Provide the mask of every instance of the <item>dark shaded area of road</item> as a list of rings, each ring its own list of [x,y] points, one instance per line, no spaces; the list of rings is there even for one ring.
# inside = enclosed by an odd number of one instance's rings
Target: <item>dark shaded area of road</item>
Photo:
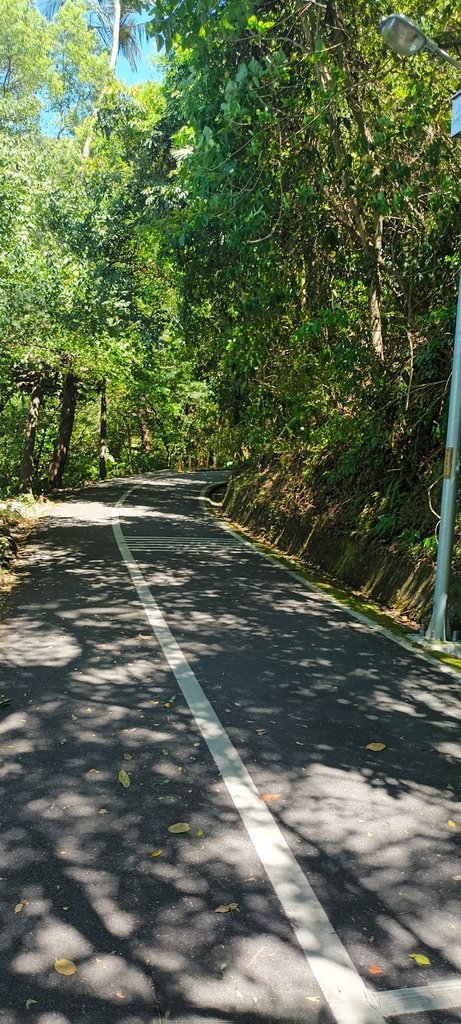
[[[135,487],[120,515],[125,536],[173,633],[367,986],[376,991],[420,986],[461,975],[459,809],[459,680],[377,635],[248,547],[220,548],[221,526],[202,511],[198,495],[213,473],[112,483],[88,489],[62,504],[38,527],[21,563],[22,582],[2,632],[1,690],[11,698],[11,707],[0,716],[1,762],[0,908],[3,921],[0,984],[0,1024],[143,1024],[169,1020],[191,1024],[332,1023],[332,1018],[147,621],[117,549],[111,528],[111,509],[128,487]],[[461,1019],[461,1008],[392,1018],[399,1024],[450,1024]],[[68,979],[57,974],[52,963],[64,956],[76,962],[78,973]],[[170,835],[167,826],[181,820],[191,825],[188,834]],[[117,778],[120,768],[129,772],[131,786],[124,790]],[[431,966],[420,969],[409,955],[427,955]],[[231,903],[239,909],[216,915],[216,907]],[[372,741],[386,744],[380,753],[365,749]]]

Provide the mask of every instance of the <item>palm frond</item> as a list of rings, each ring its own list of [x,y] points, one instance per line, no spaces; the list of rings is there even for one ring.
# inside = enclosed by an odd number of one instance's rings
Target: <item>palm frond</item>
[[[64,0],[41,0],[38,5],[40,12],[50,21],[56,14],[59,9],[63,4]]]
[[[96,30],[101,40],[106,48],[110,49],[112,40],[113,12],[107,3],[94,0],[88,4],[90,15],[90,26]]]
[[[119,47],[121,52],[127,59],[132,69],[135,70],[142,54],[142,45],[146,38],[146,34],[145,25],[137,21],[132,11],[125,10],[122,15],[120,27],[120,40]]]
[[[141,47],[147,36],[145,25],[139,21],[138,4],[127,1],[122,3],[122,15],[120,27],[120,40],[119,47],[120,51],[127,59],[134,71],[141,57]],[[88,0],[87,5],[90,25],[97,31],[105,47],[111,49],[114,11],[113,6],[113,0]],[[63,4],[64,0],[39,0],[39,6],[41,11],[47,19],[52,19]]]

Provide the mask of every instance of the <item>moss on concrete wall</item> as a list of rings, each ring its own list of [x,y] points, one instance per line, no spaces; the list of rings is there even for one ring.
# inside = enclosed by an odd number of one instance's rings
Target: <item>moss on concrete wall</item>
[[[275,546],[281,552],[301,558],[303,562],[328,574],[335,579],[378,603],[419,622],[429,620],[431,607],[434,575],[434,560],[422,552],[372,536],[356,527],[360,511],[351,501],[325,503],[325,494],[314,494],[309,484],[278,467],[259,471],[252,470],[235,475],[231,480],[226,494],[224,508],[233,521],[251,530],[253,534]]]

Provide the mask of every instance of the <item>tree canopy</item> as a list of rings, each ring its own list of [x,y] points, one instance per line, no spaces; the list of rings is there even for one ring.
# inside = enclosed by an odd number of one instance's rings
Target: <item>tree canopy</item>
[[[384,49],[376,24],[389,11],[383,3],[228,0],[222,5],[165,0],[150,4],[68,0],[43,14],[31,0],[8,0],[0,30],[0,416],[0,487],[4,493],[77,483],[96,476],[168,465],[212,465],[277,459],[339,495],[345,484],[360,490],[371,528],[393,537],[411,528],[400,514],[406,494],[432,486],[439,474],[453,331],[460,238],[459,143],[450,140],[447,100],[457,84],[456,71],[423,55],[406,62]],[[114,22],[120,17],[117,47],[135,39],[141,25],[164,49],[164,81],[126,88],[114,76]],[[461,51],[461,17],[449,7],[426,3],[406,12],[455,54]],[[411,527],[424,540],[426,524]]]

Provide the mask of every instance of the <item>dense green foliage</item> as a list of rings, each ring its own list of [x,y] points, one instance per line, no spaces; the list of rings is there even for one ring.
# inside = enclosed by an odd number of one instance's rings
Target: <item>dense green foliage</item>
[[[165,0],[155,8],[155,27],[170,48],[171,59],[166,91],[184,123],[176,137],[179,195],[184,196],[174,216],[182,327],[200,372],[214,385],[228,457],[283,461],[327,493],[332,506],[354,490],[356,510],[366,510],[359,522],[385,536],[405,533],[422,539],[434,526],[425,491],[440,475],[447,387],[450,371],[461,230],[459,187],[461,160],[459,144],[450,142],[448,99],[457,82],[456,72],[423,55],[406,62],[385,50],[376,25],[389,10],[383,2],[301,4],[296,0],[252,4],[239,0],[217,7]],[[424,27],[456,50],[461,44],[459,15],[426,2]],[[410,522],[400,514],[415,491],[423,495],[421,506]]]
[[[88,7],[68,0],[48,22],[30,0],[7,0],[9,17],[0,30],[0,278],[0,388],[1,402],[0,485],[3,490],[44,486],[51,464],[50,485],[60,485],[73,426],[72,456],[65,475],[68,482],[163,465],[282,460],[334,497],[347,487],[361,494],[364,522],[381,536],[427,532],[427,521],[409,524],[400,515],[413,491],[425,491],[439,476],[454,319],[461,226],[459,193],[460,149],[450,141],[447,99],[457,84],[455,71],[423,55],[406,62],[385,51],[376,24],[389,11],[384,2],[302,3],[297,0],[230,0],[217,7],[185,0],[121,6],[125,16],[144,7],[148,29],[166,49],[164,84],[124,89],[114,79],[107,51],[111,3],[101,4],[107,36],[88,27]],[[459,15],[426,2],[423,26],[457,53],[461,45]],[[60,410],[63,384],[67,405],[67,440]]]
[[[63,484],[74,484],[110,472],[125,472],[177,462],[196,455],[196,444],[205,443],[213,403],[203,382],[193,379],[193,368],[177,325],[177,295],[173,267],[159,252],[162,238],[158,198],[168,183],[172,163],[165,102],[159,85],[123,89],[110,72],[107,54],[95,30],[88,27],[85,4],[67,0],[50,23],[36,9],[31,0],[9,0],[9,23],[0,36],[0,226],[2,239],[0,257],[0,490],[4,493]],[[88,159],[82,158],[81,149],[88,139],[92,148]]]

